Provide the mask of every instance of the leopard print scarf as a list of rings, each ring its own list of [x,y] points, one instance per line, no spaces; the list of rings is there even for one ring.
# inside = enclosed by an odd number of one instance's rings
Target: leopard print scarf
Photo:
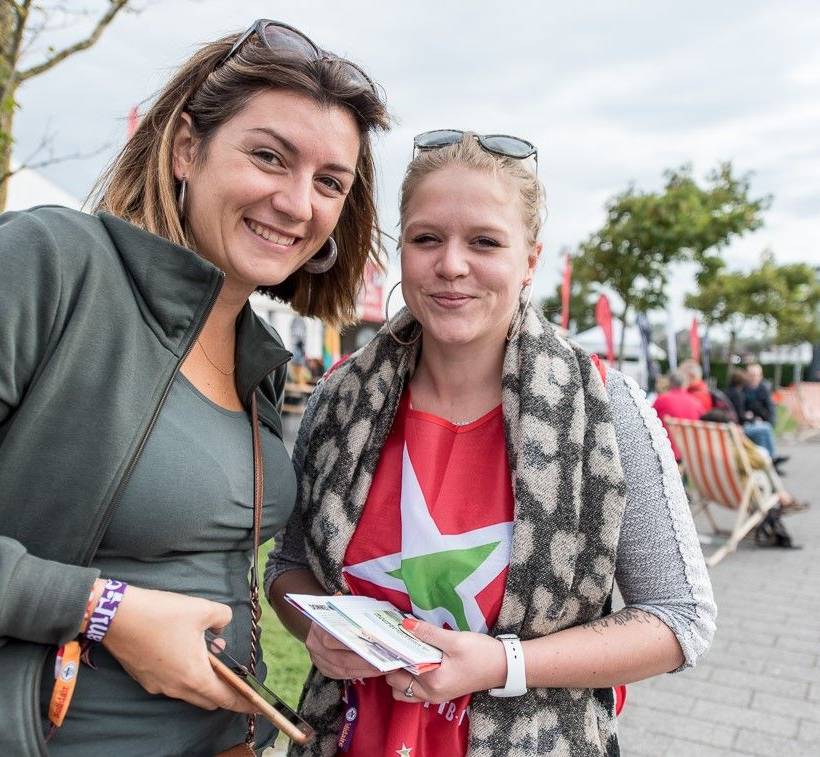
[[[607,395],[600,374],[582,349],[563,340],[533,307],[529,307],[517,335],[508,343],[503,365],[502,396],[507,452],[513,480],[515,508],[511,561],[501,610],[493,634],[516,633],[523,639],[536,638],[607,614],[614,577],[616,550],[625,501],[625,487]],[[350,593],[342,571],[344,555],[361,516],[383,445],[391,429],[402,392],[415,368],[420,343],[400,347],[383,327],[375,339],[331,374],[323,387],[310,427],[299,431],[305,454],[297,501],[302,514],[308,559],[315,575],[327,593]],[[482,692],[473,695],[470,706],[469,757],[618,755],[611,689],[534,689],[515,699],[499,699]],[[312,669],[299,703],[304,716],[318,731],[317,739],[307,748],[291,747],[290,755],[334,756],[342,722],[341,685]],[[406,341],[418,332],[418,325],[406,308],[390,323],[395,333]]]

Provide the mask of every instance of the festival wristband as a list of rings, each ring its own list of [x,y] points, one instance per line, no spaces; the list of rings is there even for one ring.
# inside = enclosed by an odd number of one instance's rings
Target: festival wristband
[[[127,587],[127,583],[112,579],[108,579],[101,595],[84,631],[84,637],[90,641],[101,643],[109,629]]]
[[[54,728],[61,727],[74,692],[80,659],[80,644],[76,641],[72,641],[59,648],[55,663],[55,681],[49,705],[48,717]]]

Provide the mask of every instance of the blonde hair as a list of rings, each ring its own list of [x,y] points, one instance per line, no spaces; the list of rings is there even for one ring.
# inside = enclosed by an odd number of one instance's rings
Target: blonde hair
[[[528,243],[535,246],[546,215],[545,191],[535,172],[527,165],[528,161],[494,154],[482,149],[473,132],[465,132],[463,139],[458,143],[439,148],[419,151],[407,167],[401,187],[400,198],[400,222],[402,231],[408,203],[421,182],[430,174],[450,166],[461,166],[494,174],[501,173],[514,181],[519,189],[519,197],[523,213],[523,221],[528,232]]]
[[[240,112],[257,92],[268,90],[289,90],[309,96],[321,106],[344,108],[354,116],[361,139],[356,175],[333,234],[338,248],[338,262],[327,272],[316,276],[299,269],[279,285],[260,287],[259,291],[287,302],[302,315],[317,317],[337,326],[356,321],[356,298],[368,257],[381,268],[381,237],[377,222],[375,191],[375,170],[369,134],[389,128],[385,103],[376,91],[363,82],[352,81],[345,61],[328,54],[316,59],[285,56],[249,39],[229,60],[223,61],[239,35],[233,35],[205,45],[186,61],[152,103],[132,137],[100,179],[93,193],[94,211],[105,210],[177,244],[190,247],[190,234],[180,216],[177,204],[179,185],[173,174],[173,142],[182,114],[187,112],[207,156],[207,146],[217,129]]]

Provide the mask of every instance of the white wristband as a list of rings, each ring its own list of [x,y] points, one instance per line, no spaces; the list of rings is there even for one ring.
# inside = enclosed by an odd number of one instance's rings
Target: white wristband
[[[525,664],[522,645],[520,640],[515,634],[503,634],[495,637],[503,643],[506,656],[507,666],[507,671],[505,687],[490,689],[488,693],[495,697],[509,697],[520,696],[527,693]]]

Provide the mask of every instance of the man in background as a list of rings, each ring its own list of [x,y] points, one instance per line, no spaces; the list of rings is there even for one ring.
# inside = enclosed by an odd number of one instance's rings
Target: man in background
[[[698,401],[701,407],[701,415],[713,409],[713,400],[709,389],[703,378],[701,366],[694,359],[687,359],[681,363],[679,369],[683,377],[686,388],[686,392],[693,398]]]
[[[687,391],[685,378],[681,371],[673,371],[668,374],[669,389],[658,396],[653,404],[655,410],[668,433],[665,419],[669,417],[693,420],[698,420],[704,413],[701,403]],[[676,461],[680,461],[681,454],[670,437]]]

